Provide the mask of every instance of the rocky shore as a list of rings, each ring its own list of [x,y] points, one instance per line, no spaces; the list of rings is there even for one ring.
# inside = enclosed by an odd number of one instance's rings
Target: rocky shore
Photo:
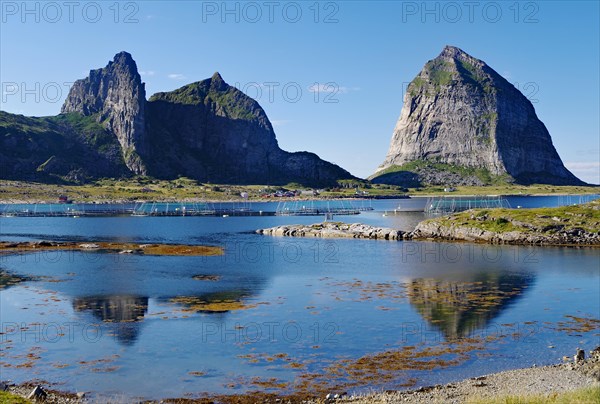
[[[542,396],[545,400],[558,394],[571,392],[575,390],[592,387],[598,389],[593,395],[597,396],[600,392],[600,347],[590,352],[590,357],[586,360],[569,358],[569,363],[512,370],[471,378],[459,382],[420,388],[415,390],[388,392],[352,398],[348,401],[354,404],[371,403],[440,403],[489,402],[547,402],[526,397]],[[591,400],[569,399],[555,402],[596,403],[593,397]],[[502,397],[522,397],[521,400],[509,400]]]
[[[518,231],[496,232],[464,225],[448,225],[435,219],[419,223],[413,232],[406,232],[390,228],[378,227],[357,223],[350,224],[335,222],[329,222],[307,225],[285,225],[256,230],[256,233],[269,236],[300,237],[345,238],[387,240],[409,240],[420,241],[425,240],[448,241],[461,241],[497,244],[506,244],[564,246],[593,246],[600,247],[600,232],[590,232],[580,229],[556,233],[528,232]]]
[[[338,222],[325,222],[309,225],[285,225],[264,229],[255,230],[257,234],[273,236],[298,237],[344,238],[374,239],[385,240],[402,240],[408,233],[395,229],[380,227],[376,227],[358,223],[349,224]]]
[[[486,230],[481,228],[457,223],[448,224],[444,221],[429,220],[419,223],[413,232],[410,233],[410,238],[415,240],[424,239],[459,241],[481,242],[495,244],[518,244],[522,245],[529,244],[533,245],[566,246],[574,245],[583,246],[600,246],[600,231],[587,231],[583,229],[574,229],[563,231],[555,231],[551,232],[545,231],[529,231],[515,230],[502,232]]]
[[[344,393],[332,393],[327,397],[316,397],[309,394],[282,396],[276,394],[254,393],[243,395],[208,397],[196,399],[186,398],[144,402],[149,404],[161,402],[176,403],[202,403],[223,402],[250,403],[258,402],[271,403],[334,403],[339,402],[360,403],[443,403],[486,402],[493,400],[502,400],[497,402],[506,402],[502,397],[511,396],[526,397],[530,395],[541,395],[547,398],[563,393],[586,388],[600,389],[600,346],[588,353],[588,358],[582,350],[577,351],[574,357],[564,357],[566,363],[547,366],[512,370],[480,376],[457,382],[403,391],[390,391],[360,395],[348,395]],[[89,402],[86,392],[67,393],[30,383],[16,384],[1,382],[0,391],[6,391],[19,397],[28,397],[34,402],[40,401],[64,404]],[[597,403],[593,398],[592,401],[576,401],[586,403]]]

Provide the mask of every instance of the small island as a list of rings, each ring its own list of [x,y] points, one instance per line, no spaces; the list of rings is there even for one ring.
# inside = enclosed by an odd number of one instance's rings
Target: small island
[[[94,241],[78,242],[64,242],[43,240],[41,241],[34,241],[16,242],[4,241],[0,242],[0,254],[21,253],[31,253],[45,251],[78,251],[82,252],[131,254],[142,255],[169,256],[204,256],[223,255],[223,251],[222,247],[197,245],[163,244],[142,244],[126,242],[98,242]]]
[[[330,222],[308,225],[286,225],[257,230],[258,234],[277,236],[337,238],[354,238],[388,240],[434,240],[463,241],[499,244],[520,244],[566,246],[572,245],[583,246],[600,246],[600,199],[586,204],[549,208],[519,209],[473,209],[458,213],[426,220],[418,224],[412,232],[405,232],[395,229],[375,227],[359,223],[349,224],[338,222]]]

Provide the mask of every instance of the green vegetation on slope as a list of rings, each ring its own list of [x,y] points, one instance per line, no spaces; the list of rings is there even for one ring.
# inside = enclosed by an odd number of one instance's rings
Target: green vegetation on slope
[[[462,177],[474,177],[478,179],[485,185],[497,185],[509,183],[511,179],[508,175],[495,175],[491,173],[487,169],[483,168],[468,167],[431,161],[425,160],[417,160],[403,164],[402,166],[394,165],[387,168],[376,173],[372,178],[375,178],[390,174],[401,172],[410,172],[417,173],[429,170],[430,171],[444,172],[456,174]]]
[[[170,92],[157,93],[150,98],[149,102],[161,101],[165,101],[173,103],[191,105],[204,105],[208,106],[212,103],[217,104],[217,110],[221,110],[229,118],[251,121],[257,118],[252,111],[256,110],[258,106],[255,101],[234,87],[228,86],[223,90],[218,90],[211,86],[212,79],[208,79],[190,84]]]

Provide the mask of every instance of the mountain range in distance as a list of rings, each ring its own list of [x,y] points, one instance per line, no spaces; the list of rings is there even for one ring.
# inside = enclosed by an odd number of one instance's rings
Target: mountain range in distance
[[[218,72],[208,79],[186,85],[173,91],[154,94],[148,99],[135,62],[128,52],[120,52],[103,68],[91,70],[89,76],[73,83],[59,115],[47,117],[27,117],[0,111],[0,179],[46,182],[83,183],[102,178],[149,176],[159,179],[191,178],[204,183],[285,185],[291,182],[313,187],[336,185],[341,180],[357,180],[349,172],[308,152],[286,152],[279,147],[272,125],[263,109],[256,101],[225,82]],[[396,125],[387,157],[369,181],[411,187],[430,185],[484,185],[504,183],[571,185],[585,185],[565,168],[553,145],[547,129],[537,117],[533,106],[524,95],[485,63],[452,46],[446,46],[438,57],[428,62],[407,88],[401,115]]]

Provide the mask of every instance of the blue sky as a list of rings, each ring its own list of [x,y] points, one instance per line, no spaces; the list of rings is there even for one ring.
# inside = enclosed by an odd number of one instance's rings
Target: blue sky
[[[600,16],[599,2],[547,1],[451,1],[447,2],[397,1],[273,1],[239,2],[203,1],[121,1],[27,2],[2,0],[0,34],[0,81],[2,85],[2,110],[36,116],[57,114],[68,91],[68,84],[87,75],[90,69],[102,67],[120,50],[131,52],[146,83],[147,96],[210,77],[217,70],[225,80],[258,100],[273,123],[281,148],[291,151],[309,150],[363,178],[373,173],[386,154],[394,126],[402,108],[403,90],[427,61],[437,56],[446,44],[454,45],[481,59],[513,83],[533,101],[539,118],[545,123],[565,164],[581,179],[600,184],[599,57]]]

